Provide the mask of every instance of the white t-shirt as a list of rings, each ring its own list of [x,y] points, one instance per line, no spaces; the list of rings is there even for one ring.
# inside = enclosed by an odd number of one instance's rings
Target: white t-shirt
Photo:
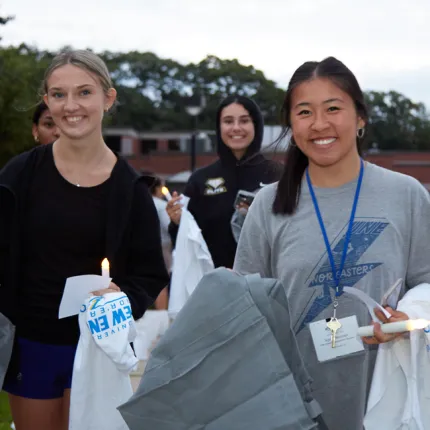
[[[153,196],[154,203],[159,217],[160,222],[161,236],[161,240],[163,245],[170,244],[170,237],[168,231],[168,227],[170,223],[170,219],[166,211],[167,203],[166,201],[157,197]]]

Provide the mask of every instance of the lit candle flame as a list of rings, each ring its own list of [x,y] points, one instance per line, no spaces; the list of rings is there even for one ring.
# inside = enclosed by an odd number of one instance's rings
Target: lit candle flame
[[[418,319],[414,320],[409,320],[408,323],[408,331],[410,331],[418,329],[423,329],[430,325],[430,321],[423,319]]]
[[[166,200],[171,200],[172,198],[172,197],[167,187],[165,186],[163,186],[161,191],[163,195],[168,199]]]
[[[106,276],[109,277],[110,275],[110,264],[108,259],[106,258],[105,257],[101,264],[102,272],[102,276]]]

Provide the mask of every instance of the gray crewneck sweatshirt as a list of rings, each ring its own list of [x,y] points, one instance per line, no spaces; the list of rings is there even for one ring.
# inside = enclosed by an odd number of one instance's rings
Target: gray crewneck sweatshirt
[[[268,185],[258,193],[249,211],[241,233],[234,266],[234,270],[242,274],[259,273],[263,276],[276,278],[283,282],[290,304],[292,322],[305,363],[314,381],[315,396],[323,408],[326,422],[331,430],[362,430],[367,397],[378,346],[364,346],[365,351],[332,361],[318,362],[308,323],[331,317],[333,313],[332,299],[335,285],[327,251],[305,178],[302,185],[302,192],[296,213],[291,216],[273,214],[272,207],[278,184]],[[380,303],[385,292],[399,277],[405,280],[401,294],[422,282],[430,282],[430,258],[428,251],[430,244],[430,195],[419,182],[408,176],[366,163],[361,191],[346,260],[340,285],[359,288]],[[314,188],[333,254],[336,266],[339,267],[357,182],[356,180],[337,188]],[[370,325],[371,318],[365,305],[350,295],[342,294],[339,299],[338,318],[356,315],[359,326]]]

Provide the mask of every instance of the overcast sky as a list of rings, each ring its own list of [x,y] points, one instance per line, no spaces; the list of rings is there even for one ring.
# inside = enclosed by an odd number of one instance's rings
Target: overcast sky
[[[417,101],[423,101],[430,109],[430,0],[165,0],[42,0],[0,0],[0,15],[15,15],[16,19],[0,29],[3,39],[1,45],[29,43],[41,48],[54,50],[68,44],[76,48],[92,48],[96,51],[108,50],[115,51],[151,51],[162,57],[168,57],[182,62],[199,61],[210,53],[226,59],[236,58],[243,64],[251,64],[260,69],[270,78],[285,86],[294,70],[303,62],[309,60],[320,60],[329,55],[338,57],[355,73],[363,89],[385,90],[394,89]]]

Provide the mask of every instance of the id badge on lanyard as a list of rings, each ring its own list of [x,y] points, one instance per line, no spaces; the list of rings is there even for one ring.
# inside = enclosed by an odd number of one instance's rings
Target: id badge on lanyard
[[[315,211],[324,240],[330,263],[335,284],[335,296],[333,300],[333,316],[328,320],[322,320],[314,322],[309,325],[317,355],[318,360],[321,362],[326,361],[364,350],[361,340],[357,337],[358,323],[355,315],[337,320],[336,313],[339,303],[338,299],[342,292],[340,284],[350,241],[364,173],[364,163],[361,159],[360,171],[346,235],[340,265],[337,269],[334,259],[330,244],[314,190],[310,178],[308,169],[306,169],[306,177],[307,183],[312,199]]]

